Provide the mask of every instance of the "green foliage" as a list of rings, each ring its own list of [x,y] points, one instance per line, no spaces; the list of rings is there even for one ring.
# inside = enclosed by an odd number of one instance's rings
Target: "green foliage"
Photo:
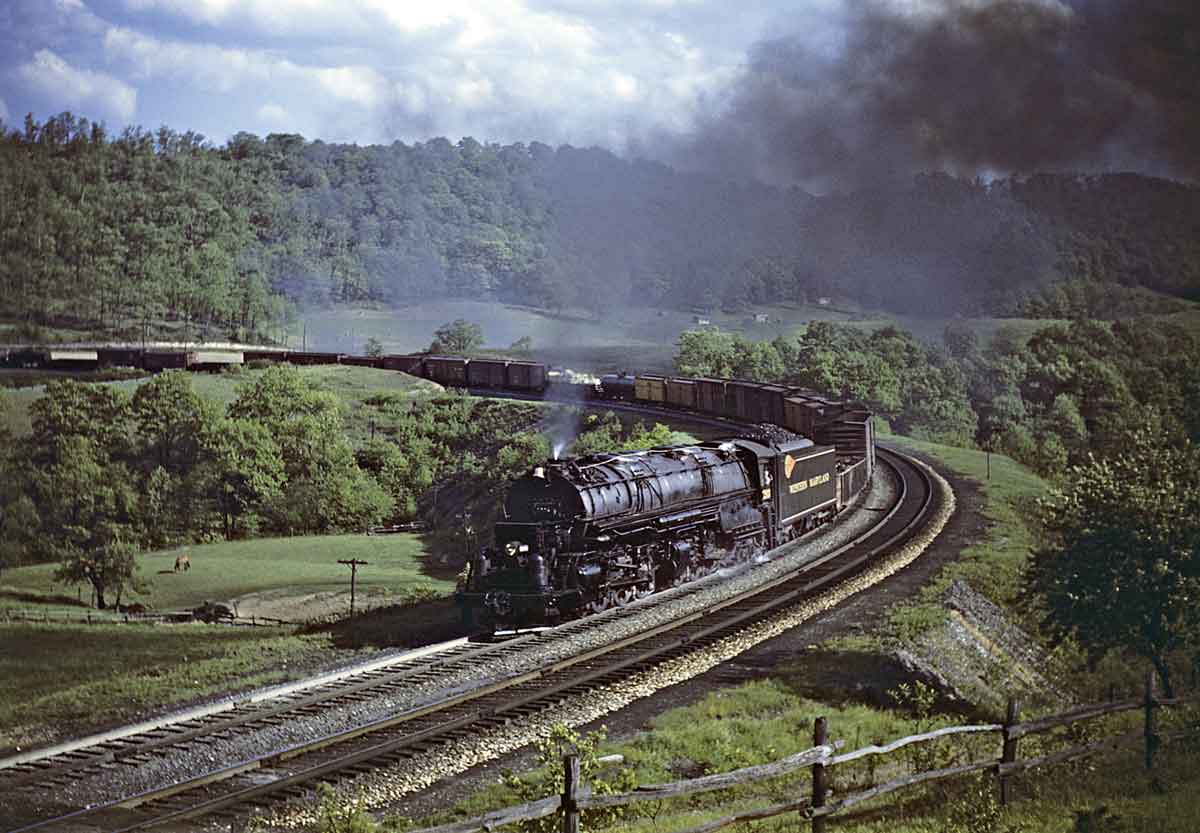
[[[482,326],[460,318],[441,326],[435,331],[434,340],[431,344],[429,349],[431,353],[446,353],[460,355],[470,354],[483,346],[484,342]]]
[[[1129,829],[1119,815],[1112,812],[1105,804],[1097,807],[1079,810],[1075,812],[1074,833],[1124,833]]]
[[[346,799],[339,797],[335,790],[327,782],[318,785],[318,819],[312,830],[316,833],[374,833],[378,828],[371,815],[365,810],[365,797],[360,793],[354,802],[348,804]]]
[[[27,118],[24,133],[8,132],[0,138],[0,200],[6,207],[0,227],[0,312],[25,321],[32,336],[40,325],[69,324],[81,329],[140,338],[166,320],[182,336],[264,333],[281,320],[285,305],[273,294],[264,266],[263,243],[272,238],[268,229],[280,219],[271,181],[247,165],[238,167],[193,132],[180,134],[164,127],[154,133],[132,127],[111,138],[103,126],[64,112],[40,124]]]
[[[381,357],[384,353],[384,345],[380,340],[374,337],[369,337],[365,343],[363,350],[364,355],[371,357]]]
[[[1167,692],[1173,690],[1167,658],[1174,649],[1200,649],[1200,611],[1194,601],[1200,593],[1200,452],[1188,442],[1177,445],[1137,432],[1124,452],[1072,468],[1067,483],[1038,502],[1045,541],[1036,552],[1025,577],[1027,598],[1045,607],[1045,624],[1053,634],[1073,637],[1096,655],[1115,649],[1132,650],[1153,662]]]
[[[283,457],[277,444],[265,426],[250,419],[227,418],[219,421],[207,431],[202,439],[206,465],[203,481],[208,495],[222,516],[225,538],[231,540],[247,530],[256,529],[258,513],[281,495],[286,476]]]
[[[501,776],[502,785],[521,803],[560,793],[564,790],[563,757],[568,754],[578,755],[581,782],[590,786],[593,795],[607,795],[631,791],[637,784],[634,774],[623,766],[614,772],[599,762],[600,746],[604,741],[607,733],[604,727],[582,735],[562,724],[555,724],[549,735],[535,742],[537,769],[521,776],[506,769]],[[626,808],[615,807],[583,811],[582,826],[590,830],[610,826],[625,815]],[[561,826],[560,817],[556,815],[517,824],[514,828],[529,833],[555,833]]]
[[[945,802],[943,811],[946,822],[944,833],[1001,833],[1005,831],[1017,831],[1021,828],[1005,824],[1004,812],[998,800],[996,781],[992,774],[973,774],[953,787],[951,794]]]
[[[185,337],[265,338],[283,331],[293,303],[410,301],[433,298],[490,298],[554,309],[575,305],[599,312],[631,303],[744,309],[748,305],[844,296],[900,312],[1000,313],[1113,318],[1176,308],[1169,296],[1196,298],[1200,291],[1197,222],[1200,191],[1193,186],[1132,175],[1039,175],[985,185],[937,173],[821,199],[796,190],[712,179],[594,149],[445,140],[368,147],[311,142],[296,134],[237,134],[217,148],[196,133],[129,128],[111,137],[103,126],[64,112],[0,135],[0,313],[18,321],[20,341],[60,327],[140,338],[159,329]]]

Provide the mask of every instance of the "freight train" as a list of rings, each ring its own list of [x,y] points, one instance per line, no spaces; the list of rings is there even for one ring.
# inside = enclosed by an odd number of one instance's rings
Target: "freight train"
[[[862,406],[783,386],[725,379],[609,374],[586,387],[586,397],[721,417],[744,428],[743,433],[721,441],[545,462],[511,485],[492,545],[472,557],[465,582],[455,597],[467,620],[482,626],[542,624],[602,611],[757,556],[829,521],[869,486],[876,462],[870,413]],[[172,368],[215,370],[231,364],[281,362],[301,365],[344,364],[401,371],[453,387],[514,392],[529,396],[555,395],[556,374],[539,362],[420,354],[373,356],[282,350],[173,350],[100,347],[94,350],[25,351],[7,356],[9,364],[77,370],[121,365],[153,370]],[[753,427],[766,424],[787,430],[762,432]],[[579,400],[578,389],[565,398]]]
[[[616,375],[602,378],[594,390],[600,399],[624,400],[724,417],[745,424],[773,423],[792,430],[761,432],[748,425],[745,436],[683,446],[589,456],[545,463],[511,484],[493,543],[474,557],[456,599],[468,623],[484,627],[548,624],[606,610],[726,567],[744,563],[825,523],[861,494],[870,482],[875,460],[870,414],[865,409],[779,386],[728,380]]]

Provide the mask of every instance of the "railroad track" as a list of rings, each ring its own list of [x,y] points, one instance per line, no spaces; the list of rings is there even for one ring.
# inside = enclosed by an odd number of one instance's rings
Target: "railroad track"
[[[199,817],[242,818],[253,808],[306,795],[314,782],[339,780],[391,765],[419,765],[422,754],[525,719],[655,665],[700,649],[840,582],[907,538],[928,517],[936,494],[927,472],[903,455],[881,449],[880,460],[894,474],[896,499],[869,529],[844,545],[817,556],[755,588],[669,621],[662,621],[612,641],[601,640],[580,651],[569,647],[618,616],[633,616],[682,601],[712,585],[712,581],[697,582],[608,613],[494,644],[460,644],[289,696],[70,753],[66,756],[0,770],[0,811],[13,797],[52,791],[105,770],[139,766],[197,744],[212,744],[223,737],[274,726],[385,696],[408,693],[406,703],[348,729],[305,740],[240,760],[225,760],[209,771],[87,807],[7,819],[6,831],[133,830],[193,826]],[[550,659],[533,667],[515,667],[480,681],[480,668],[498,668],[537,651]],[[433,686],[438,690],[423,699],[410,695]]]

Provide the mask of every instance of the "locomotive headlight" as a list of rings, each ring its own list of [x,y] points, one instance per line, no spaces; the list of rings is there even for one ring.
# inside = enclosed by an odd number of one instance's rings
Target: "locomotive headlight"
[[[510,541],[505,546],[505,552],[510,557],[514,557],[518,553],[520,546],[518,542],[514,541]]]

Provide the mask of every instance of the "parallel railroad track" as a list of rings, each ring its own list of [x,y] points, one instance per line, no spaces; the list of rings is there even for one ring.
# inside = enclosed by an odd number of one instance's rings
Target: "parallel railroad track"
[[[766,584],[679,618],[519,673],[468,686],[430,702],[416,703],[365,725],[236,762],[199,776],[101,805],[47,818],[19,820],[13,831],[132,830],[181,825],[202,817],[243,817],[249,808],[305,795],[314,782],[339,780],[384,766],[419,761],[420,755],[461,738],[481,735],[498,726],[516,722],[642,670],[710,644],[800,600],[813,597],[851,575],[911,535],[930,514],[935,492],[927,472],[903,455],[880,449],[879,461],[893,471],[899,485],[895,502],[868,531],[846,545],[814,558]],[[316,688],[285,702],[223,715],[205,725],[179,725],[156,735],[77,753],[68,758],[10,772],[0,769],[0,796],[10,789],[46,789],[100,766],[137,765],[149,756],[168,753],[180,743],[202,743],[215,734],[293,718],[307,710],[327,708],[339,698],[360,698],[446,676],[455,668],[477,667],[602,626],[624,611],[612,611],[542,633],[528,634],[500,644],[464,645],[349,680],[323,693]],[[674,602],[693,590],[689,585],[668,598],[655,595],[633,605],[639,610]]]

